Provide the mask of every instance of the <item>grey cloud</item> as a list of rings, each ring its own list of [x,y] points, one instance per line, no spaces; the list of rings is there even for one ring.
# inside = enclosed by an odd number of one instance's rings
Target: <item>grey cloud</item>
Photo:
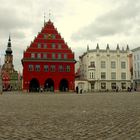
[[[129,35],[134,28],[136,24],[135,22],[137,17],[140,16],[139,12],[140,6],[140,2],[136,3],[132,2],[131,0],[129,1],[126,0],[122,5],[119,5],[116,9],[112,10],[105,14],[97,18],[96,19],[95,21],[86,27],[83,28],[78,31],[71,36],[72,40],[92,40],[97,38],[100,37],[108,36],[113,35],[120,34]]]
[[[0,12],[0,18],[1,16],[0,23],[0,30],[5,30],[14,29],[21,28],[25,28],[29,27],[30,23],[31,24],[29,19],[24,18],[23,20],[23,16],[24,17],[23,15],[21,19],[21,16],[18,16],[17,11],[14,9],[10,9],[4,8],[2,9],[1,7]]]
[[[12,34],[13,38],[20,39],[21,39],[25,38],[25,34],[21,31],[15,31],[17,32],[12,32]]]
[[[11,34],[13,33],[15,37],[20,38],[24,38],[25,36],[23,32],[22,33],[22,29],[26,29],[25,30],[29,28],[32,24],[31,24],[32,22],[25,16],[27,15],[22,15],[21,17],[18,13],[18,10],[17,9],[13,7],[13,8],[8,9],[8,7],[1,7],[0,10],[0,32],[1,38],[5,38],[7,35],[7,34],[11,33]]]

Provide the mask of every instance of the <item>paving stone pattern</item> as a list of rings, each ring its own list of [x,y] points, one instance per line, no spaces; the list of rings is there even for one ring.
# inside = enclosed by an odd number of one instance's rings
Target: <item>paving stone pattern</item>
[[[52,94],[36,93],[31,94],[27,93],[3,93],[0,97],[0,140],[140,140],[140,93],[95,93],[75,94],[77,93],[69,94]]]

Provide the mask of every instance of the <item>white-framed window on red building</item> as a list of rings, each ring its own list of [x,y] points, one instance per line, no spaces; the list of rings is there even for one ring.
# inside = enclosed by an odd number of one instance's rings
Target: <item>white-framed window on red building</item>
[[[52,35],[52,39],[55,39],[56,37],[53,33]]]
[[[58,53],[58,59],[61,59],[61,55],[62,54]]]
[[[47,44],[44,44],[44,49],[47,48]]]
[[[70,72],[70,66],[68,64],[66,67],[66,72]]]
[[[63,69],[63,65],[59,65],[59,72],[63,72],[64,68]]]
[[[44,71],[47,72],[49,71],[49,66],[48,65],[44,65]]]
[[[44,35],[44,39],[47,39],[47,35],[45,33]]]
[[[53,72],[55,72],[55,65],[51,65],[50,67],[50,71]]]
[[[67,59],[67,54],[64,54],[64,59]]]
[[[39,48],[41,48],[41,44],[39,42],[37,46]]]
[[[35,71],[40,71],[40,65],[35,65]]]
[[[47,54],[45,53],[43,53],[43,58],[46,59],[47,58]]]
[[[52,49],[56,48],[55,47],[55,44],[53,42],[52,44]]]
[[[35,53],[31,53],[31,58],[35,58]]]
[[[37,55],[37,58],[41,59],[39,58],[41,58],[41,54],[39,52]]]
[[[55,59],[55,53],[52,53],[52,59]]]
[[[32,64],[30,64],[29,63],[28,68],[29,71],[33,71],[34,69]]]
[[[61,44],[58,44],[58,49],[61,49],[62,48]]]

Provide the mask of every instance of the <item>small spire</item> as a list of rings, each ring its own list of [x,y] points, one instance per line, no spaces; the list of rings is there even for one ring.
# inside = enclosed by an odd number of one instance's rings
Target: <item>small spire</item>
[[[10,32],[9,34],[9,41],[8,39],[9,43],[11,41]]]
[[[8,43],[7,47],[11,47],[11,37],[9,32],[9,36]]]
[[[46,15],[44,11],[44,24],[45,26],[46,21],[45,18],[46,20]]]
[[[99,44],[97,43],[96,49],[99,49]]]
[[[109,44],[107,44],[107,48],[105,49],[109,49]]]
[[[129,45],[127,43],[127,47],[126,50],[129,50]]]
[[[89,51],[89,45],[87,45],[87,51]]]
[[[9,33],[8,45],[7,43],[7,45],[6,54],[10,54],[11,55],[12,54],[11,45],[11,38]]]
[[[119,50],[119,44],[117,44],[117,48],[115,49]]]

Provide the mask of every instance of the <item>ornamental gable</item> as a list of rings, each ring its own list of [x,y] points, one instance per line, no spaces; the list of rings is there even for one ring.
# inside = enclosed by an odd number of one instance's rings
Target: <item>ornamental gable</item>
[[[28,46],[25,52],[24,51],[24,56],[23,60],[25,61],[25,59],[54,59],[52,60],[57,59],[58,61],[58,59],[62,61],[63,59],[72,60],[74,61],[74,54],[70,48],[69,48],[67,44],[61,36],[59,32],[58,34],[57,27],[56,29],[54,25],[50,20],[44,24],[44,26],[38,34],[31,43],[29,47]]]

